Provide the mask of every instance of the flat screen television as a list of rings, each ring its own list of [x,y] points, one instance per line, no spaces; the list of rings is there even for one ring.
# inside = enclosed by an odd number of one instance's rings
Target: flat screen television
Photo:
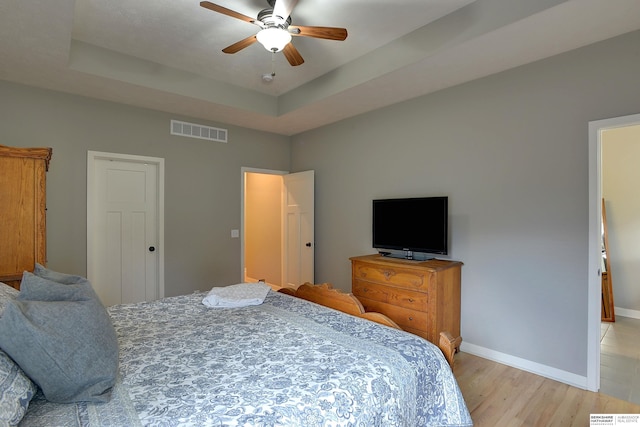
[[[406,252],[403,257],[413,259],[413,252],[433,254],[448,254],[448,196],[437,197],[402,198],[373,200],[373,228],[372,232],[373,248],[377,249],[384,255],[398,255],[380,250],[397,250]]]

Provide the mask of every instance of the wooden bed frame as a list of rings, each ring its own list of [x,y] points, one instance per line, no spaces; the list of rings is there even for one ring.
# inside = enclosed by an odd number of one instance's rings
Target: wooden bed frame
[[[346,293],[334,288],[330,283],[314,284],[308,283],[304,283],[296,289],[285,287],[278,289],[279,292],[303,299],[352,315],[370,320],[393,328],[403,330],[400,326],[384,314],[375,312],[366,312],[360,301],[352,293]],[[450,365],[453,369],[454,355],[459,347],[461,342],[460,338],[454,338],[449,332],[441,332],[438,345]]]

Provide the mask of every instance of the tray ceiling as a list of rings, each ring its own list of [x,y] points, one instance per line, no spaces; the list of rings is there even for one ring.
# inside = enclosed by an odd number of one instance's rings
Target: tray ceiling
[[[306,61],[302,66],[291,67],[280,53],[273,55],[257,43],[233,55],[223,54],[220,49],[258,32],[256,26],[200,7],[199,1],[173,0],[102,1],[88,0],[29,1],[5,0],[0,5],[0,79],[208,120],[288,135],[303,132],[326,124],[622,34],[640,28],[640,1],[632,0],[515,1],[511,0],[404,0],[393,2],[378,0],[299,0],[292,14],[293,25],[331,26],[348,28],[349,35],[344,42],[297,37],[292,41]],[[215,3],[252,17],[268,5],[265,0],[220,0]],[[268,84],[260,76],[275,69],[276,77]]]

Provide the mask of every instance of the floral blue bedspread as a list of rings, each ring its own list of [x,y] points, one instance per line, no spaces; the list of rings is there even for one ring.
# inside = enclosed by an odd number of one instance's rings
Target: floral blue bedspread
[[[419,337],[319,306],[284,294],[269,292],[263,304],[240,308],[208,308],[201,303],[204,294],[199,293],[146,303],[113,306],[109,310],[120,341],[121,394],[128,394],[127,404],[131,405],[143,426],[386,426],[471,426],[472,421],[451,370],[438,348]]]

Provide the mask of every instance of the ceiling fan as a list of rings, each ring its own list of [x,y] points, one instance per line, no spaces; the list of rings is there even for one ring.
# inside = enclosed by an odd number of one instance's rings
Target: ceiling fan
[[[249,46],[258,41],[270,52],[282,52],[292,66],[297,66],[303,64],[304,60],[299,52],[291,42],[292,36],[298,36],[341,41],[345,40],[347,36],[347,30],[343,28],[291,25],[291,13],[298,0],[267,0],[270,7],[259,12],[256,19],[207,1],[201,1],[200,6],[208,9],[258,26],[261,30],[256,34],[239,41],[223,49],[223,53],[233,54]]]

